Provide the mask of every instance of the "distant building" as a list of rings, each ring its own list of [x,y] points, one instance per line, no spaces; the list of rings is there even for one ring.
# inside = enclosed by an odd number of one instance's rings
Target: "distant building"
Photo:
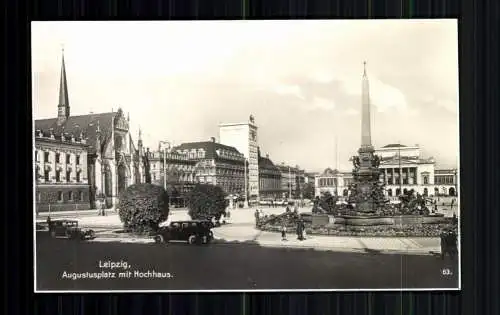
[[[260,154],[260,149],[259,151],[259,195],[261,199],[276,199],[281,197],[282,190],[281,187],[281,172],[279,168],[271,161],[268,154],[263,158]]]
[[[338,196],[347,197],[350,193],[349,188],[353,181],[352,172],[346,171],[342,172],[336,169],[327,168],[324,172],[315,176],[315,196],[320,196],[324,193],[328,192],[333,195]]]
[[[151,178],[151,183],[158,185],[163,187],[166,184],[169,195],[171,205],[182,207],[186,206],[186,201],[187,193],[189,193],[197,181],[196,178],[196,159],[191,159],[188,154],[184,154],[170,150],[163,150],[159,147],[158,151],[151,152],[147,151],[150,168]],[[166,178],[163,177],[166,172]]]
[[[219,186],[228,194],[239,195],[244,196],[244,187],[245,183],[244,179],[245,171],[244,167],[245,163],[245,158],[243,154],[239,152],[236,148],[218,143],[212,137],[212,141],[184,143],[173,148],[172,151],[187,157],[190,160],[195,162],[194,168],[195,182],[210,184]]]
[[[396,197],[405,192],[412,189],[417,192],[425,196],[437,195],[456,196],[457,192],[458,177],[456,169],[435,169],[435,160],[432,158],[422,158],[419,146],[408,146],[397,144],[390,144],[376,150],[375,153],[381,159],[379,167],[381,171],[380,178],[385,184],[385,192],[388,197]],[[339,196],[347,196],[349,193],[349,186],[352,182],[352,171],[342,171],[327,169],[321,174],[316,176],[315,181],[316,186],[314,195],[319,196],[323,192],[328,191]]]
[[[305,182],[304,171],[297,166],[290,166],[282,162],[278,167],[281,173],[281,198],[301,198],[301,190]]]
[[[220,143],[227,146],[234,147],[237,151],[241,152],[248,162],[248,185],[249,201],[255,201],[259,200],[259,170],[258,147],[258,128],[252,115],[251,115],[248,122],[236,123],[224,123],[219,125],[219,138]]]

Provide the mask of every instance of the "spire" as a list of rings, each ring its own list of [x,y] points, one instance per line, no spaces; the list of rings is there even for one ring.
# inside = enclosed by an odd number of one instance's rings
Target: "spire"
[[[362,119],[361,142],[361,147],[370,148],[372,147],[371,138],[371,119],[370,106],[369,87],[369,83],[366,70],[366,60],[364,63],[364,68],[362,82]]]
[[[64,48],[62,48],[62,61],[60,77],[59,97],[58,110],[58,122],[60,125],[64,123],[70,115],[70,110],[68,92],[66,73],[65,67],[64,52]]]

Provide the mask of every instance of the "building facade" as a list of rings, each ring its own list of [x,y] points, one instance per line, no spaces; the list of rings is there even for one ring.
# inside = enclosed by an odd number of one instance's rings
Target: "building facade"
[[[425,158],[421,156],[421,151],[418,145],[412,146],[408,146],[397,144],[390,144],[376,150],[375,154],[380,157],[380,163],[379,167],[381,171],[380,179],[385,185],[385,192],[386,196],[395,198],[403,193],[412,189],[419,194],[426,196],[434,196],[438,195],[447,196],[456,196],[458,189],[458,178],[456,169],[435,169],[435,160],[432,158]],[[315,181],[315,195],[319,196],[324,192],[328,191],[333,194],[340,196],[349,196],[349,187],[353,180],[351,171],[342,171],[327,169],[321,174],[316,176]]]
[[[237,151],[241,152],[248,162],[248,185],[249,201],[259,201],[259,169],[258,146],[258,128],[252,115],[251,115],[248,122],[238,123],[225,123],[219,125],[219,137],[220,143],[230,147],[234,147]]]
[[[324,193],[328,192],[333,195],[341,197],[348,197],[350,193],[349,187],[353,182],[353,177],[351,172],[342,172],[336,169],[327,168],[324,172],[315,176],[315,197],[320,196]]]
[[[434,172],[434,196],[456,196],[458,193],[458,169],[436,169]]]
[[[260,154],[260,149],[259,151],[259,195],[260,199],[275,199],[280,198],[282,193],[281,184],[281,172],[279,168],[271,161],[268,154],[263,158]]]
[[[89,197],[90,189],[88,178],[87,157],[87,153],[88,149],[86,140],[80,137],[60,135],[56,138],[54,134],[44,134],[40,130],[35,133],[35,150],[34,154],[35,174],[35,193],[36,211],[40,212],[61,211],[79,209],[89,209],[90,205],[90,201]]]
[[[243,154],[239,152],[236,148],[218,143],[217,143],[213,137],[211,141],[201,142],[184,143],[178,146],[174,147],[172,151],[188,157],[188,159],[195,162],[194,167],[195,181],[201,183],[216,185],[220,186],[227,194],[238,195],[244,195],[245,177],[245,158]]]
[[[184,154],[168,149],[160,150],[152,152],[147,152],[148,159],[150,167],[151,183],[164,187],[167,186],[166,188],[169,193],[170,204],[174,206],[183,207],[186,205],[186,199],[187,195],[197,182],[195,168],[196,164],[196,160],[190,158],[188,154]]]
[[[281,175],[281,198],[300,198],[301,181],[303,185],[303,183],[305,180],[303,174],[305,173],[297,166],[291,166],[287,165],[283,162],[277,166],[280,171]]]
[[[56,118],[35,120],[35,134],[52,137],[56,139],[67,138],[84,139],[87,147],[87,175],[89,190],[89,208],[95,208],[103,201],[108,208],[117,205],[119,196],[130,184],[144,182],[145,176],[144,154],[141,139],[139,139],[137,149],[132,139],[129,129],[130,118],[125,116],[121,108],[116,112],[71,116],[70,110],[64,55],[62,61],[59,95],[58,114]],[[35,148],[39,143],[46,143],[39,137],[35,137]],[[66,144],[63,140],[60,145]]]

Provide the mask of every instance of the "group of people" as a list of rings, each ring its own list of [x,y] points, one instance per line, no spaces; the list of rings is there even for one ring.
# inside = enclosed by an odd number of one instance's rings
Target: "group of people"
[[[301,219],[297,221],[296,231],[297,237],[297,239],[301,241],[305,239],[304,235],[305,229],[305,224],[303,220]],[[281,233],[282,241],[287,241],[287,235],[286,237],[287,229],[285,221],[284,223],[283,221],[281,229]]]

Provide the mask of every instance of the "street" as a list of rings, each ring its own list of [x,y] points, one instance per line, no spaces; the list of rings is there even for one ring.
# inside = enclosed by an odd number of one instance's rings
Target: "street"
[[[59,290],[63,291],[80,290],[245,290],[254,289],[258,290],[277,289],[283,290],[298,289],[345,289],[456,288],[458,284],[458,270],[457,261],[443,260],[436,256],[424,255],[366,254],[323,251],[308,249],[274,248],[263,247],[249,242],[237,244],[215,244],[207,246],[191,246],[180,244],[161,245],[155,244],[127,244],[116,242],[79,242],[50,238],[46,232],[38,232],[36,248],[37,262],[37,290]],[[104,267],[112,262],[120,262],[129,264],[128,269],[119,268],[111,269]],[[90,278],[100,274],[101,279],[86,279],[70,280],[76,275]],[[146,271],[155,271],[158,275],[151,273],[147,276]]]

